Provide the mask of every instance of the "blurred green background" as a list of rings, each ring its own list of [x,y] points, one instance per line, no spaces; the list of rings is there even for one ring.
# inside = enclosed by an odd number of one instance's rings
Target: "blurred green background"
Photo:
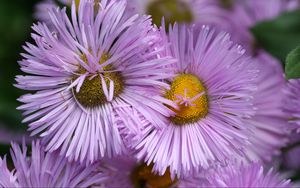
[[[8,138],[17,139],[17,137],[25,131],[26,127],[21,124],[21,113],[15,109],[19,104],[16,100],[23,92],[12,85],[15,83],[14,76],[21,73],[17,61],[21,59],[20,52],[23,52],[22,45],[24,45],[25,41],[30,41],[31,24],[35,21],[33,18],[34,7],[38,0],[1,0],[0,3],[0,62],[1,66],[0,71],[0,131],[6,131],[6,133],[0,135],[0,142],[5,142]],[[8,146],[5,144],[0,144],[0,155],[3,156],[8,150]]]

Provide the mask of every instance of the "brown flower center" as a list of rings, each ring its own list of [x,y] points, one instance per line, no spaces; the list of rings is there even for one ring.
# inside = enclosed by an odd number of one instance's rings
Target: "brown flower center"
[[[171,177],[169,169],[168,168],[164,175],[160,176],[158,174],[154,174],[152,171],[153,165],[148,166],[145,164],[141,164],[134,169],[131,175],[131,179],[133,184],[135,188],[149,188],[147,187],[156,188],[167,188],[175,184],[177,180],[172,180]]]
[[[98,107],[109,102],[108,100],[107,93],[105,94],[104,90],[108,91],[112,89],[110,86],[113,82],[113,94],[113,98],[114,98],[121,94],[124,88],[124,80],[120,72],[114,71],[114,68],[110,65],[103,67],[103,72],[94,75],[90,75],[86,77],[79,91],[80,92],[76,92],[76,87],[73,88],[73,93],[78,102],[83,106],[87,108],[93,108]],[[100,65],[109,59],[109,55],[104,55],[99,62]],[[78,73],[82,74],[86,73],[86,70],[80,66]],[[79,76],[74,77],[72,81],[75,81]],[[86,62],[86,59],[83,55],[82,59]]]
[[[181,0],[155,0],[148,5],[147,10],[147,14],[151,15],[154,23],[158,26],[161,26],[161,21],[163,16],[167,27],[170,24],[174,24],[175,22],[184,23],[191,23],[193,20],[193,16],[191,8],[187,3]]]

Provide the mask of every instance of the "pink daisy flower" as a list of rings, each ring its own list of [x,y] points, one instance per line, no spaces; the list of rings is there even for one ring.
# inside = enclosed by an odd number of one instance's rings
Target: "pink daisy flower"
[[[287,88],[283,70],[280,62],[261,50],[256,57],[256,66],[259,71],[259,75],[257,79],[257,90],[254,95],[254,106],[256,109],[255,115],[252,117],[247,119],[245,123],[248,126],[254,127],[253,132],[255,133],[250,137],[251,145],[247,155],[250,159],[255,161],[263,159],[265,161],[271,162],[272,156],[280,154],[280,149],[285,146],[288,141],[287,136],[289,131],[288,116],[284,111],[284,100],[287,98],[286,93]]]
[[[216,34],[207,27],[203,26],[199,34],[191,27],[181,26],[175,25],[174,28],[170,28],[168,36],[163,30],[162,33],[166,45],[170,44],[170,48],[163,55],[171,55],[179,61],[171,67],[177,75],[168,81],[171,85],[169,90],[166,90],[164,96],[178,105],[176,108],[170,107],[176,114],[168,119],[161,130],[150,124],[146,125],[141,134],[135,136],[130,134],[124,137],[131,143],[129,143],[137,152],[136,157],[140,160],[145,160],[147,164],[154,163],[153,169],[161,174],[169,167],[173,177],[176,175],[179,177],[195,173],[201,168],[208,168],[212,163],[225,161],[228,158],[243,155],[244,146],[248,144],[251,133],[248,126],[244,126],[243,119],[246,117],[250,117],[255,113],[251,101],[253,92],[256,88],[255,84],[256,70],[252,69],[252,60],[244,55],[245,51],[240,46],[236,46],[231,42],[228,34],[224,33]]]
[[[48,153],[44,152],[45,148],[41,146],[38,141],[32,143],[31,157],[28,158],[26,155],[28,151],[24,143],[22,149],[16,144],[12,144],[12,148],[11,153],[13,159],[14,169],[15,170],[11,171],[7,168],[6,162],[6,158],[2,159],[0,157],[0,187],[61,187],[88,187],[100,183],[102,175],[97,171],[97,167],[99,164],[95,163],[87,167],[74,162],[70,162],[64,157],[60,156],[58,152]]]
[[[32,92],[19,98],[20,102],[25,103],[17,109],[24,110],[24,118],[23,123],[29,123],[29,129],[33,135],[40,135],[47,151],[51,152],[60,148],[62,153],[70,159],[92,162],[104,156],[112,156],[122,153],[124,147],[118,127],[125,127],[133,131],[138,131],[140,125],[150,123],[157,127],[163,125],[164,117],[174,113],[162,103],[172,103],[160,96],[160,90],[169,86],[161,80],[171,78],[172,74],[165,67],[176,61],[169,57],[157,59],[158,54],[163,48],[154,48],[154,44],[160,39],[152,26],[151,21],[147,16],[140,17],[136,15],[131,17],[125,16],[126,0],[108,2],[104,0],[98,5],[102,10],[94,11],[94,0],[81,0],[78,8],[72,3],[72,16],[70,20],[66,13],[66,9],[52,9],[50,13],[51,20],[55,32],[51,32],[45,24],[39,23],[33,26],[35,32],[32,36],[36,44],[28,44],[23,48],[28,52],[21,55],[25,58],[20,62],[21,70],[28,75],[16,77],[17,87]]]

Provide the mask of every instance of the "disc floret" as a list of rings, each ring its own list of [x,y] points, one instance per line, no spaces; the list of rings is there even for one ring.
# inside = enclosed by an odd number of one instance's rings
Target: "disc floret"
[[[131,174],[131,180],[135,188],[144,188],[148,187],[159,188],[166,188],[170,187],[175,184],[177,180],[175,178],[174,181],[171,177],[171,175],[169,169],[167,169],[165,173],[163,175],[155,174],[152,169],[153,169],[153,164],[147,165],[144,163],[143,163],[135,167]]]
[[[203,118],[207,115],[208,111],[208,102],[207,93],[205,88],[199,79],[199,78],[192,74],[181,74],[175,78],[171,84],[171,88],[166,93],[165,97],[170,100],[176,102],[178,106],[178,109],[171,108],[176,114],[175,116],[171,117],[171,121],[177,125],[181,125],[193,123],[197,122],[199,119]]]
[[[93,74],[89,74],[84,68],[80,67],[77,74],[85,76],[86,74],[86,78],[83,82],[81,86],[79,91],[73,88],[73,93],[77,101],[83,106],[89,108],[93,108],[98,107],[112,101],[113,99],[121,94],[124,88],[124,83],[123,78],[121,73],[115,70],[113,66],[110,64],[103,67],[101,71]],[[102,64],[108,60],[110,56],[106,54],[102,56],[98,64]],[[82,58],[86,63],[87,59],[83,56]],[[78,77],[78,76],[73,79],[74,82]]]

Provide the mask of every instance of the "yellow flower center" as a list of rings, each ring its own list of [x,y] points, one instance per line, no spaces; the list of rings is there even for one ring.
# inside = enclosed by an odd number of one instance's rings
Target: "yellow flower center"
[[[167,27],[170,23],[173,24],[176,22],[183,23],[191,23],[193,20],[193,15],[191,9],[187,3],[181,0],[155,0],[149,4],[147,8],[147,14],[151,15],[154,23],[158,26],[161,26],[161,21],[163,16]]]
[[[87,76],[84,81],[79,91],[80,92],[76,92],[76,87],[73,88],[73,92],[75,97],[80,104],[85,107],[90,108],[98,107],[104,104],[109,102],[107,98],[108,98],[106,93],[105,95],[104,89],[111,90],[110,86],[113,82],[114,85],[113,90],[113,96],[114,98],[121,94],[124,88],[124,80],[120,72],[112,71],[114,70],[112,66],[108,65],[103,68],[103,72],[95,75]],[[109,59],[109,55],[103,55],[100,61],[99,62],[100,65]],[[78,71],[78,73],[83,74],[87,72],[84,68],[80,67]],[[87,60],[85,56],[81,58],[86,62],[88,61]],[[75,77],[74,77],[72,81],[75,81],[78,77],[79,76]],[[104,86],[103,81],[106,85],[105,89]]]
[[[153,165],[152,163],[149,167],[145,164],[141,164],[135,168],[131,174],[131,179],[133,184],[135,188],[149,188],[147,187],[156,188],[167,188],[175,184],[177,180],[172,180],[171,178],[169,169],[168,168],[164,175],[160,176],[158,174],[154,174],[152,171]]]
[[[205,117],[208,112],[208,100],[206,90],[199,78],[194,75],[190,74],[181,74],[176,77],[171,84],[171,89],[166,92],[165,97],[168,99],[176,102],[179,108],[179,109],[170,108],[177,114],[173,117],[170,118],[172,122],[177,125],[182,125],[196,122],[200,119]]]

